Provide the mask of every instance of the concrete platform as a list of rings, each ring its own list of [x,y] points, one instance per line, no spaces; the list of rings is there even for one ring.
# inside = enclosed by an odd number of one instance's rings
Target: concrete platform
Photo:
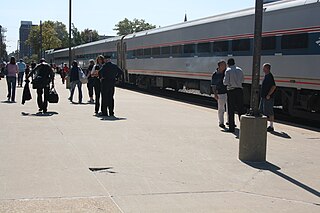
[[[120,89],[116,91],[116,119],[102,119],[93,116],[94,106],[89,104],[75,105],[67,102],[68,92],[57,80],[57,89],[60,96],[60,104],[49,104],[49,114],[41,116],[37,115],[36,96],[33,90],[33,100],[24,105],[20,105],[22,89],[17,89],[17,104],[6,103],[6,83],[4,78],[0,83],[0,212],[247,212],[320,212],[320,154],[320,137],[319,130],[311,130],[275,123],[276,134],[268,134],[267,164],[249,165],[238,160],[238,142],[237,135],[223,132],[218,128],[217,111],[215,110]],[[87,96],[86,86],[83,86],[85,101]]]

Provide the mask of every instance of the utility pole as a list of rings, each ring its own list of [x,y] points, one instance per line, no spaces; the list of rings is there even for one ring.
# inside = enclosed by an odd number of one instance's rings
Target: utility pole
[[[261,55],[262,35],[263,6],[263,0],[256,0],[255,17],[254,42],[253,68],[252,73],[252,84],[250,109],[250,113],[241,117],[240,131],[239,154],[239,160],[246,162],[266,162],[267,137],[267,118],[261,115],[259,111],[259,103],[260,99],[259,94],[260,72]]]
[[[261,56],[262,42],[262,33],[263,11],[263,0],[256,0],[255,21],[254,42],[253,64],[252,79],[251,95],[250,110],[250,114],[253,116],[261,116],[259,110],[259,105],[260,99],[259,95],[260,73]]]
[[[72,22],[71,24],[72,12],[72,0],[69,0],[69,68],[71,68],[72,57],[71,44],[72,46],[71,41],[71,26]]]
[[[42,52],[43,50],[42,51],[43,47],[41,46],[43,46],[42,42],[43,44],[42,31],[42,21],[40,21],[40,49],[39,58],[40,60],[43,56]]]
[[[2,46],[3,46],[2,43],[2,27],[0,24],[0,63],[2,63],[2,51],[3,53]]]

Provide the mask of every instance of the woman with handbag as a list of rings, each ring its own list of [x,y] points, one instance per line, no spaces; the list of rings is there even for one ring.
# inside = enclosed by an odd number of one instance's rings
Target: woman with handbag
[[[75,59],[72,64],[72,67],[69,74],[70,83],[71,85],[69,101],[73,103],[73,97],[76,85],[78,87],[78,91],[79,97],[78,103],[81,104],[82,102],[82,82],[80,80],[80,75],[82,71],[81,70],[78,66],[78,63]]]

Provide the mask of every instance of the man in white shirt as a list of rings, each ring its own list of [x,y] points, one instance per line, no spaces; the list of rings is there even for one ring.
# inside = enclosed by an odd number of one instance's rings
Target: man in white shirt
[[[22,59],[19,59],[21,60],[17,63],[19,71],[18,74],[18,86],[22,87],[24,73],[26,68],[26,65]]]
[[[242,114],[243,115],[244,114],[243,93],[243,88],[242,84],[244,81],[244,75],[241,68],[235,66],[235,60],[232,58],[228,60],[227,65],[228,63],[228,68],[225,73],[225,76],[223,82],[227,87],[228,108],[229,126],[228,132],[235,132],[235,124],[234,117],[235,111],[237,111],[239,116],[239,121]]]

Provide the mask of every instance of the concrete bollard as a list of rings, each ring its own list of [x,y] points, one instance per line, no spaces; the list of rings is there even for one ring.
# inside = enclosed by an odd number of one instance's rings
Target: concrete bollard
[[[256,162],[265,162],[266,160],[267,137],[267,117],[258,117],[243,115],[245,116],[241,116],[240,133],[239,154],[239,158],[241,161]]]

